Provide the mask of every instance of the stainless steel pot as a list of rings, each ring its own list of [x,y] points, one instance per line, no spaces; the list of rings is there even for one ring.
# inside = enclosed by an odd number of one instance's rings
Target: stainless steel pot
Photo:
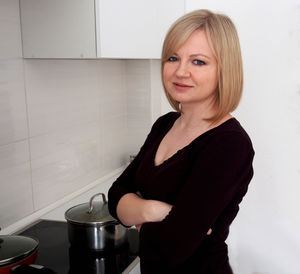
[[[127,243],[127,228],[123,226],[109,214],[107,202],[105,195],[102,193],[98,193],[91,197],[89,203],[80,204],[69,209],[64,213],[68,224],[68,235],[71,246],[75,247],[86,248],[97,251],[105,251],[114,250],[121,247],[122,245]],[[102,202],[93,201],[98,196],[102,196]]]

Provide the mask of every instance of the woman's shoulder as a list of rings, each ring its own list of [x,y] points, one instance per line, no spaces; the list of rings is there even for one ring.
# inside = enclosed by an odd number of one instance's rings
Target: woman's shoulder
[[[155,122],[155,123],[160,122],[167,122],[171,120],[176,120],[180,115],[180,113],[178,112],[173,111],[169,112],[159,117]]]
[[[169,112],[159,117],[154,123],[152,127],[152,130],[157,130],[164,126],[168,125],[169,123],[173,123],[180,115],[180,113],[173,111],[171,112]]]
[[[247,132],[241,124],[237,119],[233,117],[233,118],[230,119],[228,124],[221,130],[219,137],[222,142],[226,145],[239,149],[240,153],[244,152],[250,154],[253,158],[254,152],[254,150],[252,142],[250,137]]]
[[[239,121],[233,117],[223,123],[209,132],[208,132],[206,140],[210,145],[223,148],[229,147],[236,150],[251,151],[252,154],[254,151],[251,139],[246,131]]]
[[[238,120],[234,117],[231,118],[219,126],[218,129],[219,129],[217,133],[221,136],[225,137],[234,136],[241,138],[250,143],[252,143],[250,138],[248,134],[244,128]]]

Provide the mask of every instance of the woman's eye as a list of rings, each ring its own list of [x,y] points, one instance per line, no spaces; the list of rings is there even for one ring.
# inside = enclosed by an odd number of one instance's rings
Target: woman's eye
[[[205,65],[205,62],[204,62],[200,60],[196,60],[198,59],[194,60],[193,59],[193,63],[196,65],[200,65],[199,66]]]
[[[179,59],[176,57],[172,56],[170,57],[169,57],[168,61],[171,62],[175,62]]]

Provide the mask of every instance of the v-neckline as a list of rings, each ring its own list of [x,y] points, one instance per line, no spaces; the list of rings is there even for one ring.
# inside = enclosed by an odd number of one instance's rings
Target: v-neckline
[[[160,145],[163,139],[170,130],[174,124],[176,120],[180,117],[180,113],[175,113],[177,114],[175,119],[174,120],[172,119],[166,127],[166,130],[163,130],[161,134],[159,136],[158,140],[155,145],[152,157],[152,163],[154,168],[159,168],[163,166],[178,155],[189,147],[204,136],[218,128],[225,124],[229,121],[235,120],[234,116],[230,118],[225,121],[219,125],[208,130],[198,136],[185,146],[178,150],[173,154],[169,157],[160,163],[161,164],[156,165],[155,161],[157,152]]]
[[[156,165],[155,161],[157,152],[160,145],[163,139],[170,130],[174,124],[176,120],[180,117],[180,113],[176,113],[176,116],[174,120],[172,119],[168,124],[168,126],[166,126],[166,129],[162,131],[162,132],[157,140],[156,144],[155,144],[153,153],[152,158],[153,167],[155,168],[159,168],[160,167],[170,160],[171,158],[175,157],[176,153],[177,155],[181,149],[179,150],[168,158],[164,160],[164,161],[157,165]]]

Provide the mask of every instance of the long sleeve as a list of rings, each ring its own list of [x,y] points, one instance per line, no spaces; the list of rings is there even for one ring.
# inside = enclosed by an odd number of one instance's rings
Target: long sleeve
[[[136,171],[143,156],[144,150],[144,146],[142,146],[139,152],[136,156],[135,158],[113,184],[109,190],[108,195],[108,206],[110,214],[115,218],[121,223],[117,215],[116,209],[119,201],[122,197],[123,196],[128,193],[135,193],[138,191],[137,187],[135,183],[135,177]]]
[[[216,137],[205,147],[201,146],[193,151],[191,165],[186,174],[185,181],[169,214],[162,222],[144,223],[141,228],[140,235],[140,257],[145,261],[150,260],[158,262],[162,261],[171,268],[187,260],[196,250],[207,236],[206,234],[209,228],[219,229],[213,226],[218,222],[222,224],[226,223],[229,224],[235,216],[237,212],[233,212],[229,220],[223,214],[231,209],[238,210],[238,204],[242,199],[247,190],[248,185],[253,175],[252,165],[252,161],[254,153],[252,146],[248,139],[240,133],[232,131],[233,132],[226,132]]]
[[[121,222],[118,217],[116,211],[117,205],[122,196],[128,193],[136,193],[138,190],[135,179],[138,168],[148,148],[152,143],[155,138],[161,133],[161,129],[164,129],[165,124],[169,122],[171,116],[178,115],[174,112],[171,112],[161,117],[156,120],[157,121],[153,124],[152,128],[139,152],[135,158],[113,184],[109,190],[108,195],[108,207],[111,215],[115,218],[120,222]]]

